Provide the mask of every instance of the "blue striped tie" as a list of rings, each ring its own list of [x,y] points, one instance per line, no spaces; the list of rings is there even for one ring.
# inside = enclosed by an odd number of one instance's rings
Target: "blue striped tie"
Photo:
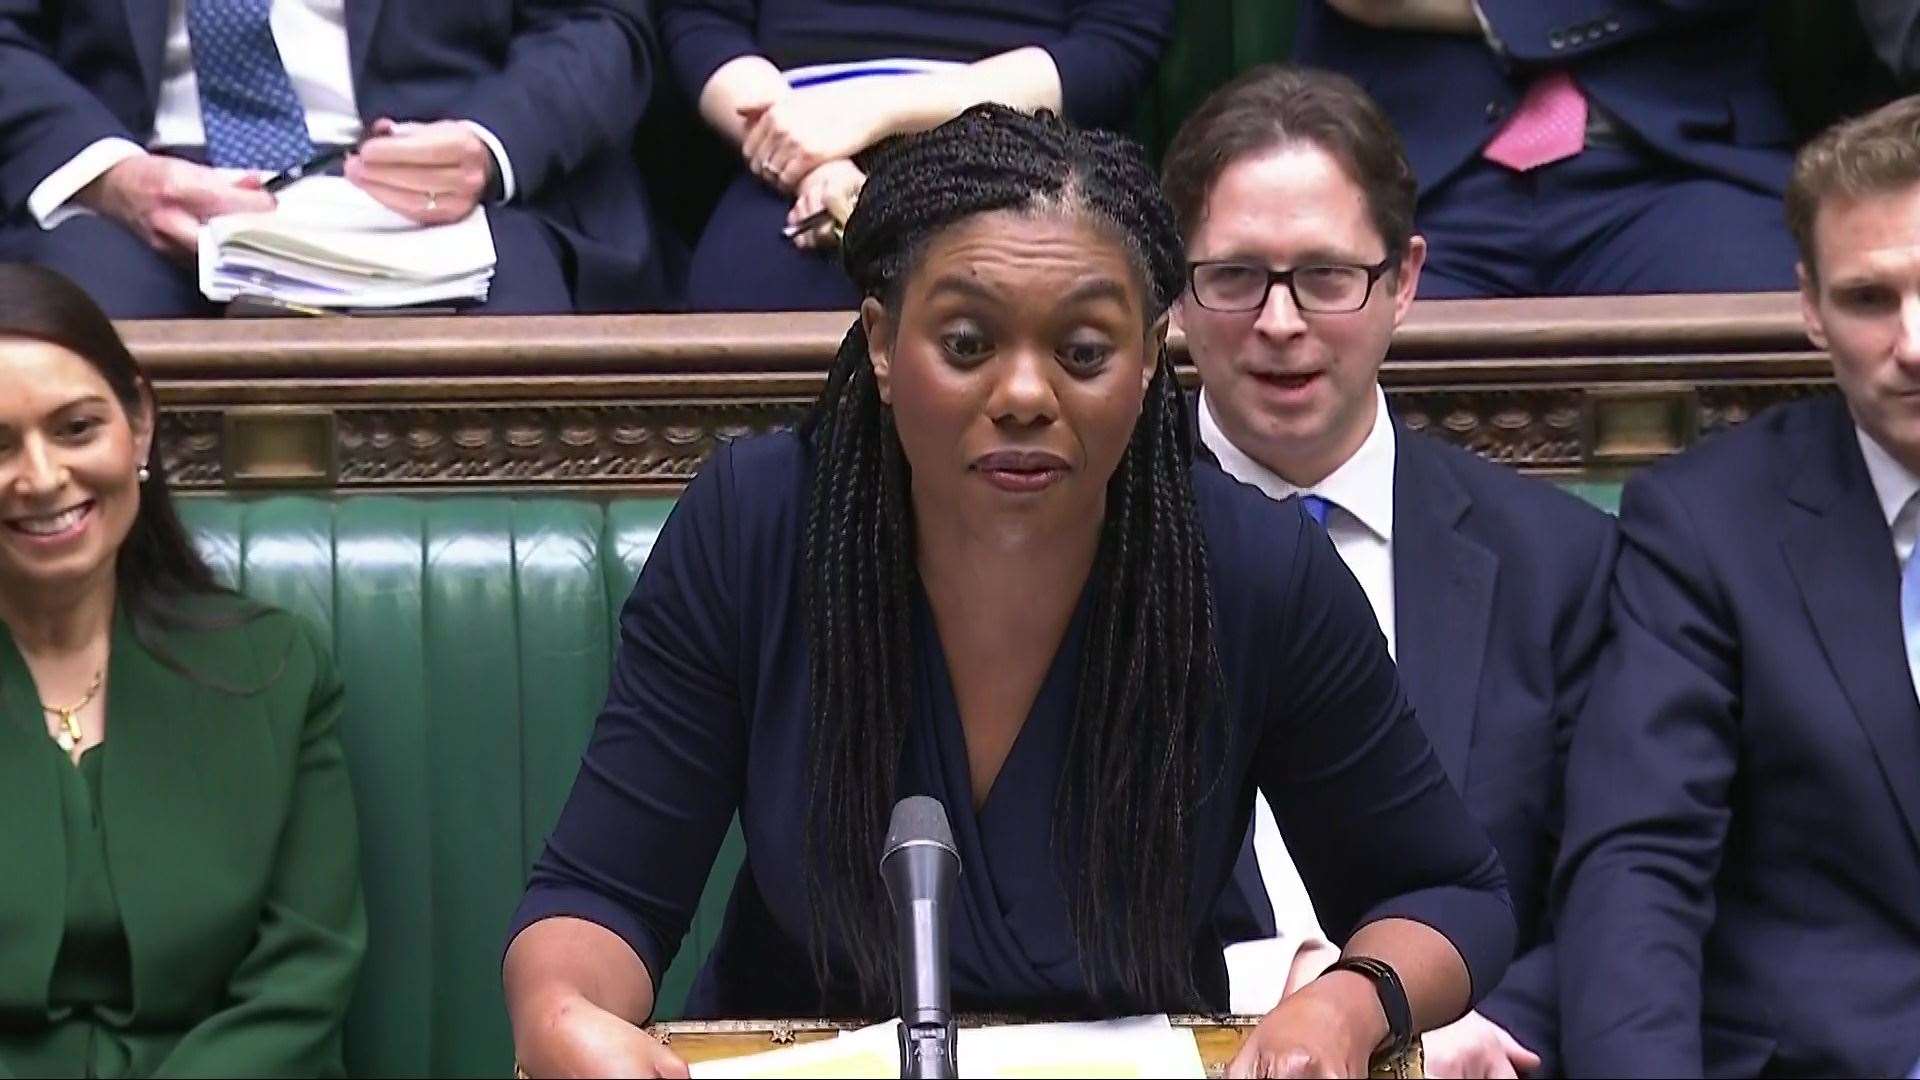
[[[1333,505],[1330,500],[1318,495],[1310,494],[1300,495],[1300,501],[1304,510],[1313,520],[1324,528],[1329,510]]]
[[[298,164],[313,155],[303,112],[272,35],[268,17],[272,0],[188,0],[187,21],[210,165],[275,170]]]

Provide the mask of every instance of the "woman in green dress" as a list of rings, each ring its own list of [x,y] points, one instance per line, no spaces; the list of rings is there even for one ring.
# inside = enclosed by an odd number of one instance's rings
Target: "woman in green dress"
[[[336,727],[342,691],[322,642],[305,622],[221,588],[186,538],[158,469],[149,467],[155,413],[150,387],[103,313],[71,282],[38,268],[0,264],[0,834],[5,836],[5,882],[0,884],[0,1076],[332,1075],[342,1072],[341,1024],[366,941],[351,793]]]

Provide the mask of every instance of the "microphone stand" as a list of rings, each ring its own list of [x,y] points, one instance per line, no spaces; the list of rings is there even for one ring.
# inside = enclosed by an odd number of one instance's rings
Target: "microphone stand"
[[[904,799],[896,806],[880,868],[895,915],[901,1020],[898,1037],[902,1080],[949,1080],[957,1076],[957,1031],[951,1015],[947,921],[960,864],[943,807],[930,797],[917,796]]]

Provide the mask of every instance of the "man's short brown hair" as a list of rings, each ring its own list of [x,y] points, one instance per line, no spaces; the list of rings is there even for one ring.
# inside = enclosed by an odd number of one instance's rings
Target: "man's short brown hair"
[[[1820,205],[1833,199],[1851,200],[1903,191],[1920,184],[1920,94],[1902,98],[1865,115],[1835,124],[1804,146],[1796,157],[1786,196],[1787,221],[1809,277],[1817,281],[1817,253],[1814,232],[1815,221]]]
[[[1332,72],[1270,64],[1252,68],[1207,97],[1181,126],[1165,154],[1161,186],[1175,212],[1180,231],[1189,241],[1203,218],[1211,188],[1226,168],[1250,155],[1297,144],[1310,144],[1333,158],[1362,191],[1373,223],[1392,256],[1403,252],[1412,233],[1417,183],[1398,135],[1376,103],[1351,79]]]

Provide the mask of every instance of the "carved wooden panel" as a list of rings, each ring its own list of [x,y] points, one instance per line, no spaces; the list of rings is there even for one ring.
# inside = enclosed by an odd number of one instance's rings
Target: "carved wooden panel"
[[[721,438],[791,425],[818,391],[852,313],[745,315],[408,319],[224,320],[127,323],[122,333],[154,378],[161,409],[160,458],[172,483],[184,490],[319,483],[347,489],[464,490],[504,487],[673,488],[690,478]],[[1678,450],[1694,438],[1742,421],[1762,408],[1830,386],[1829,362],[1806,341],[1792,294],[1420,302],[1397,334],[1381,380],[1405,424],[1528,471],[1609,473]],[[1175,362],[1184,361],[1184,342],[1169,341]]]
[[[169,486],[176,490],[215,489],[225,485],[222,455],[223,412],[213,409],[176,410],[163,407],[159,412],[156,427],[158,453]]]
[[[1742,422],[1773,404],[1831,391],[1833,385],[1825,380],[1761,385],[1741,385],[1703,386],[1700,390],[1699,432],[1704,435],[1723,430]]]
[[[794,423],[802,408],[794,403],[753,402],[749,403],[580,403],[532,406],[352,408],[339,410],[340,486],[411,486],[427,484],[678,484],[690,479],[721,439],[769,431]]]
[[[534,486],[672,488],[690,480],[720,439],[776,430],[799,422],[807,404],[798,400],[688,400],[623,402],[334,404],[338,488],[480,488]],[[1588,419],[1595,394],[1582,387],[1469,387],[1388,391],[1394,407],[1406,425],[1527,471],[1564,472],[1583,469],[1596,461]],[[171,486],[186,491],[228,487],[222,407],[162,408],[159,430],[161,457]],[[1768,405],[1825,389],[1818,381],[1698,386],[1697,427],[1702,435],[1736,424]]]
[[[1405,391],[1388,393],[1395,411],[1410,430],[1422,431],[1475,451],[1491,459],[1529,468],[1574,468],[1582,464],[1582,415],[1581,392],[1573,387],[1518,390]]]

